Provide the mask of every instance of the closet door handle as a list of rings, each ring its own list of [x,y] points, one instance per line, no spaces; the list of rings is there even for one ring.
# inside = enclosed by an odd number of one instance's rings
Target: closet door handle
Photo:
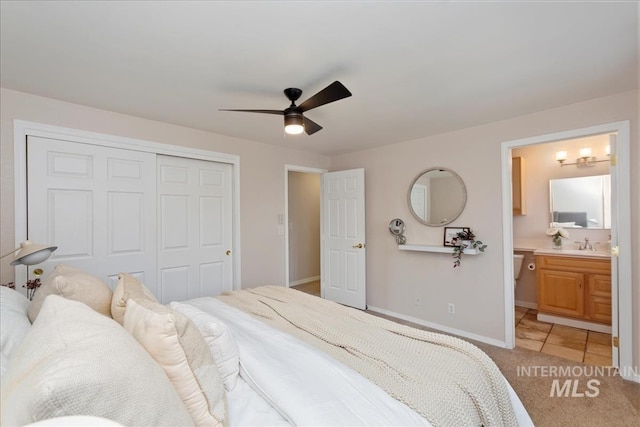
[[[227,256],[230,256],[231,254],[231,250],[227,250],[226,253]]]

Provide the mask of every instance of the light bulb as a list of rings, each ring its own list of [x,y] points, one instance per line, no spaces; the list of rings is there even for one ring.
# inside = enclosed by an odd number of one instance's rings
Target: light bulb
[[[288,134],[295,135],[300,134],[304,132],[304,128],[302,125],[298,124],[291,124],[285,126],[285,132]]]
[[[584,147],[579,150],[579,156],[584,158],[587,157],[591,157],[591,148],[589,147]]]

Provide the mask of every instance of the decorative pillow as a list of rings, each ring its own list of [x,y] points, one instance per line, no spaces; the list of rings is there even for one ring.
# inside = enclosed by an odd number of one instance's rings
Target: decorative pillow
[[[146,299],[157,303],[158,301],[153,295],[140,281],[130,274],[126,273],[119,273],[116,288],[115,288],[111,302],[111,311],[113,319],[122,325],[124,322],[125,311],[127,304],[127,300],[131,298],[142,299]]]
[[[125,427],[120,424],[113,421],[97,417],[79,415],[81,416],[68,416],[49,419],[30,424],[24,427],[41,427],[45,426],[50,427],[59,427],[63,426],[68,427]]]
[[[237,344],[231,332],[226,324],[216,317],[188,304],[177,302],[172,302],[168,305],[173,309],[185,315],[191,319],[205,339],[223,381],[226,390],[231,391],[235,388],[239,371],[239,352]]]
[[[45,301],[40,312],[29,333],[19,348],[12,354],[7,372],[3,378],[0,396],[1,425],[22,425],[50,418],[74,415],[89,415],[113,420],[125,426],[178,425],[192,425],[190,415],[163,370],[138,343],[135,339],[113,320],[99,314],[84,304],[55,295],[50,295]]]
[[[222,381],[204,339],[193,323],[186,316],[158,303],[145,299],[128,299],[125,313],[124,326],[147,350],[160,366],[162,366],[189,411],[196,426],[221,426],[225,424],[226,414],[226,398]]]
[[[4,356],[9,357],[12,353],[21,343],[29,331],[31,324],[27,316],[27,311],[29,304],[29,300],[18,291],[6,287],[0,286],[0,351]],[[7,366],[6,365],[3,360],[3,366]]]
[[[45,278],[42,285],[35,294],[29,306],[28,313],[29,319],[33,323],[37,317],[43,303],[47,296],[53,294],[61,296],[68,299],[79,301],[84,303],[96,311],[106,316],[111,317],[111,310],[110,308],[112,293],[108,286],[100,279],[76,268],[63,264],[58,264],[54,269],[54,271]]]

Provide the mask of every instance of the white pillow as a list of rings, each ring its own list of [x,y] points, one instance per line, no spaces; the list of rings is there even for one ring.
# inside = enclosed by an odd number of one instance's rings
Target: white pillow
[[[194,324],[184,315],[156,302],[145,299],[128,299],[124,320],[124,328],[134,336],[165,371],[190,413],[195,426],[222,426],[226,424],[226,398],[222,381],[204,340]]]
[[[133,337],[113,320],[96,312],[83,303],[66,299],[57,295],[50,295],[46,299],[34,324],[20,347],[12,354],[8,369],[2,379],[2,388],[0,392],[0,425],[22,425],[51,418],[75,415],[85,415],[105,418],[129,426],[174,425],[178,426],[192,425],[192,420],[183,403],[163,371]]]
[[[122,425],[113,421],[102,418],[90,416],[81,416],[68,416],[49,419],[30,424],[24,427],[41,427],[45,426],[52,427],[62,427],[60,426],[69,427],[73,426],[80,427],[123,427]]]
[[[30,302],[22,293],[14,289],[4,286],[0,286],[0,300],[1,306],[3,310],[12,310],[21,313],[26,314],[29,306]]]
[[[29,304],[29,300],[19,292],[4,286],[0,286],[0,351],[4,356],[9,357],[12,353],[21,343],[29,331],[31,324],[27,316],[27,311]],[[4,361],[2,366],[6,368]]]
[[[203,336],[207,344],[222,378],[227,391],[231,391],[235,388],[239,371],[239,352],[237,344],[228,326],[218,318],[191,305],[178,302],[172,302],[168,305],[175,310],[182,313],[191,319],[195,324]]]

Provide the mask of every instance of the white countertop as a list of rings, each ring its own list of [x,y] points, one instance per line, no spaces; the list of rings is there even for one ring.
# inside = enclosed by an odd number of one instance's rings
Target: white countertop
[[[542,239],[514,239],[514,251],[525,251],[532,252],[536,255],[570,256],[574,257],[597,258],[607,259],[611,257],[611,255],[609,251],[605,249],[608,245],[598,244],[598,251],[584,250],[577,250],[577,244],[572,243],[568,243],[563,246],[563,249],[558,250],[551,247],[550,239],[544,238]]]
[[[570,249],[562,249],[544,248],[534,250],[534,255],[566,256],[576,257],[593,258],[610,259],[611,255],[609,252],[601,251],[584,250]]]

